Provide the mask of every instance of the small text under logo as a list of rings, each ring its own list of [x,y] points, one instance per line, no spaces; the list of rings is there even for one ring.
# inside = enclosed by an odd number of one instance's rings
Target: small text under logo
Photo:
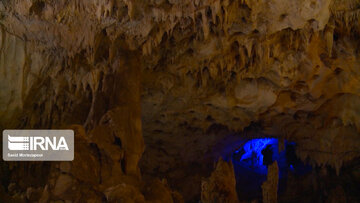
[[[74,134],[73,130],[3,130],[3,159],[6,161],[32,161],[36,160],[43,161],[66,161],[73,160],[74,154]]]

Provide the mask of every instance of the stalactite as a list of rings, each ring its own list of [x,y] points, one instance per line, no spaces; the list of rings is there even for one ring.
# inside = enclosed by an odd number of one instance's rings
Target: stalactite
[[[327,48],[327,50],[330,58],[332,55],[333,41],[334,29],[334,25],[330,23],[329,23],[326,29],[325,30],[325,37]]]

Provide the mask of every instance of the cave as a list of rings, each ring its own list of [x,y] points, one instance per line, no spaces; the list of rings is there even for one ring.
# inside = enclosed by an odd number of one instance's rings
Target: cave
[[[146,0],[1,0],[0,5],[0,122],[2,159],[0,163],[0,202],[9,203],[83,203],[111,202],[118,203],[163,203],[318,202],[360,202],[360,92],[360,1],[354,0]]]
[[[275,138],[258,138],[248,140],[240,147],[233,152],[230,156],[231,162],[232,160],[235,175],[238,197],[242,197],[244,201],[249,201],[253,199],[261,199],[262,191],[261,187],[262,183],[266,181],[269,165],[276,161],[278,166],[278,176],[279,174],[278,190],[279,194],[282,195],[286,189],[286,183],[288,179],[288,176],[294,176],[298,178],[301,178],[312,173],[312,166],[304,163],[296,156],[296,143],[284,141],[282,144],[285,146],[279,148],[279,141]],[[292,201],[299,197],[294,196]]]

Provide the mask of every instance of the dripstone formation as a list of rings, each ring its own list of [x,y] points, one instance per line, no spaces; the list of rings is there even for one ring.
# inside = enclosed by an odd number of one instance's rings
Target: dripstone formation
[[[71,162],[0,162],[0,199],[4,202],[56,202],[173,202],[196,201],[213,202],[217,197],[226,202],[237,202],[243,198],[235,194],[236,181],[231,164],[221,161],[214,168],[214,162],[239,147],[245,138],[269,136],[296,142],[296,156],[316,169],[312,175],[314,181],[330,175],[345,185],[352,181],[360,181],[359,165],[360,149],[360,23],[360,0],[147,0],[2,0],[0,7],[0,129],[73,129],[75,133],[75,159]],[[359,200],[340,185],[336,188],[320,182],[307,184],[303,178],[303,185],[315,185],[317,191],[329,191],[321,197],[325,201]],[[266,188],[276,181],[270,177],[263,187],[264,193],[274,194]],[[281,197],[272,197],[267,201],[262,197],[259,201],[270,202]],[[285,194],[298,194],[288,189]],[[214,187],[220,180],[222,188]]]

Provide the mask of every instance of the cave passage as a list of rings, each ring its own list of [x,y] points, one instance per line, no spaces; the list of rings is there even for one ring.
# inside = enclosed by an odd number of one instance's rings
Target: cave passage
[[[237,191],[240,199],[247,199],[247,200],[261,197],[261,184],[266,180],[267,174],[267,166],[274,162],[276,159],[279,169],[279,192],[281,193],[286,186],[287,175],[291,174],[297,176],[301,176],[310,173],[312,169],[312,167],[303,163],[295,154],[296,144],[297,143],[285,141],[285,149],[279,152],[279,143],[277,138],[260,138],[256,139],[252,139],[248,141],[238,149],[234,151],[231,157],[234,166],[234,170],[236,178]]]

